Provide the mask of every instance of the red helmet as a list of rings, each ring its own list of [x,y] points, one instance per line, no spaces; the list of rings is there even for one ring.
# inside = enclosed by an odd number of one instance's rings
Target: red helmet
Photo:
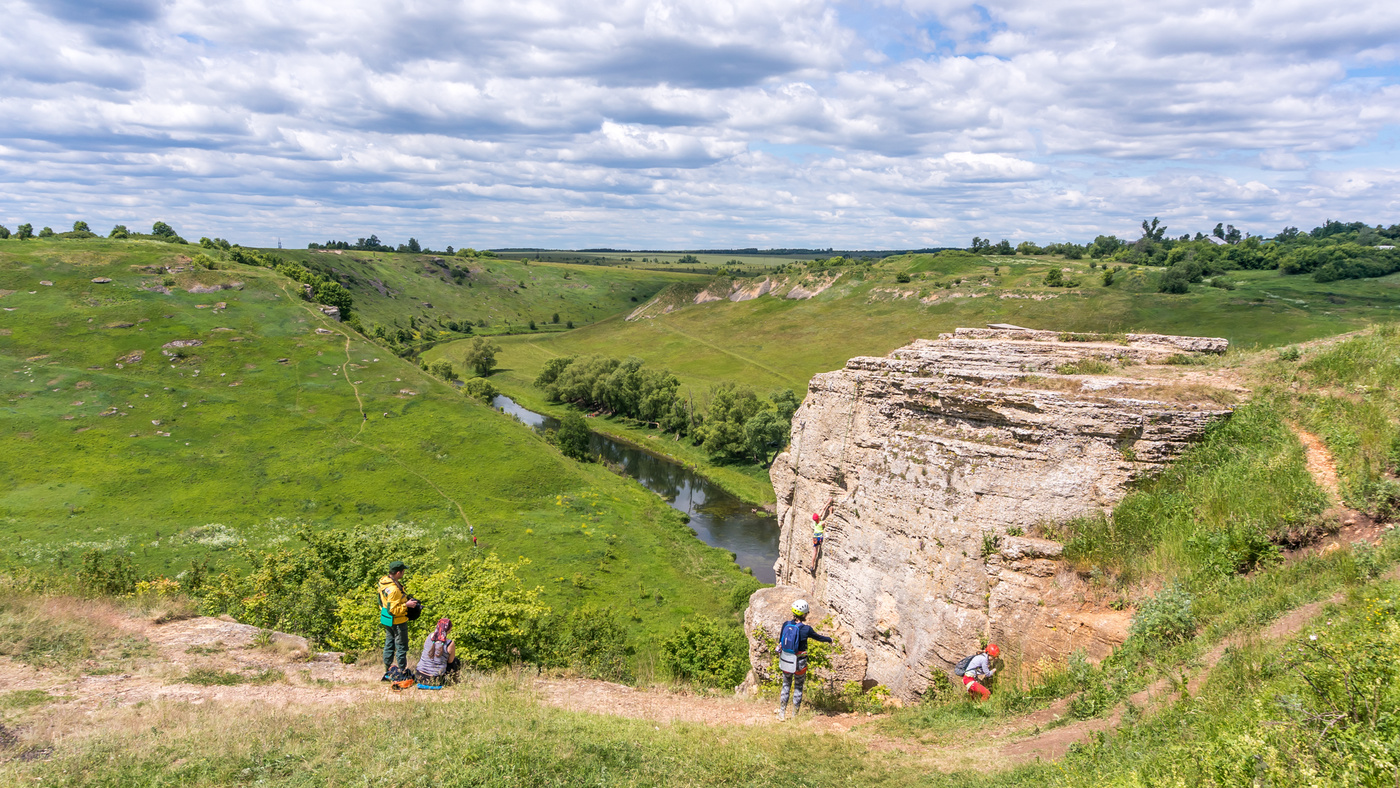
[[[813,521],[817,521],[819,522],[821,518],[819,513],[813,513],[812,518]]]
[[[999,654],[999,648],[996,644],[992,643],[986,647],[985,651],[989,656],[993,657],[997,657]]]

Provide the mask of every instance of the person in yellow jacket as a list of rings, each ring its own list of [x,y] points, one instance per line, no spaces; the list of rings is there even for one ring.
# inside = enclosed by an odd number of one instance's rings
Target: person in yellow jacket
[[[378,581],[378,591],[380,602],[380,622],[385,628],[385,643],[383,657],[385,672],[381,681],[398,681],[407,678],[408,623],[409,608],[417,606],[418,602],[407,595],[401,580],[407,567],[402,561],[395,561],[389,565],[389,573]]]

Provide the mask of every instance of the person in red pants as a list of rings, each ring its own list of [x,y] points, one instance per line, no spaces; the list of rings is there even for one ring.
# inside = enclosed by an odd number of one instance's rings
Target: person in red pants
[[[982,684],[980,680],[994,675],[996,671],[991,665],[991,660],[996,658],[999,654],[999,647],[994,643],[988,645],[983,651],[973,656],[962,672],[962,680],[969,694],[977,695],[979,702],[989,699],[992,692]]]

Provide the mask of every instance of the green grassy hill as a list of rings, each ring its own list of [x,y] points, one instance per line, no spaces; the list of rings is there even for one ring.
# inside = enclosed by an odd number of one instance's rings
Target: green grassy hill
[[[526,557],[525,581],[544,584],[550,602],[616,604],[643,591],[657,599],[639,612],[643,628],[688,613],[727,614],[732,584],[748,580],[723,552],[704,547],[658,497],[598,466],[567,460],[532,432],[330,320],[299,298],[296,283],[268,269],[235,265],[222,270],[191,269],[181,261],[190,248],[150,242],[0,240],[0,467],[0,528],[8,555],[22,564],[71,567],[86,551],[129,552],[144,569],[174,575],[198,557],[236,563],[236,545],[269,546],[290,540],[298,522],[339,530],[395,521],[463,540],[470,521],[485,546],[507,558]],[[626,292],[657,286],[654,276],[622,271],[564,280],[565,267],[531,266],[519,275],[528,282],[586,283],[608,310],[632,303]],[[425,280],[422,291],[410,290],[416,269],[393,286],[424,295],[457,286]],[[366,303],[365,314],[391,315],[388,304]],[[502,303],[532,303],[483,286]]]
[[[474,326],[474,334],[525,332],[533,319],[540,331],[563,331],[569,321],[581,326],[636,307],[673,282],[704,281],[700,275],[593,265],[578,265],[497,258],[336,250],[262,250],[332,276],[350,289],[355,301],[355,308],[367,330],[376,325],[408,327],[408,318],[442,329],[448,321],[486,322],[486,326]]]

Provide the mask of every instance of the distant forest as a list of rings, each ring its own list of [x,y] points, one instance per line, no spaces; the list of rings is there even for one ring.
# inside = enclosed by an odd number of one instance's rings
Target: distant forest
[[[1028,240],[1015,246],[1005,239],[997,243],[975,236],[967,251],[987,255],[1061,255],[1069,259],[1089,258],[1128,264],[1168,267],[1161,284],[1163,292],[1185,292],[1187,283],[1230,270],[1277,270],[1289,275],[1310,274],[1318,282],[1377,277],[1400,271],[1400,252],[1395,247],[1400,238],[1400,224],[1370,226],[1363,222],[1346,223],[1330,220],[1308,232],[1289,226],[1270,238],[1249,235],[1231,225],[1218,223],[1210,234],[1167,236],[1167,227],[1156,218],[1142,221],[1142,237],[1132,241],[1102,234],[1088,244],[1058,243],[1041,246]]]

